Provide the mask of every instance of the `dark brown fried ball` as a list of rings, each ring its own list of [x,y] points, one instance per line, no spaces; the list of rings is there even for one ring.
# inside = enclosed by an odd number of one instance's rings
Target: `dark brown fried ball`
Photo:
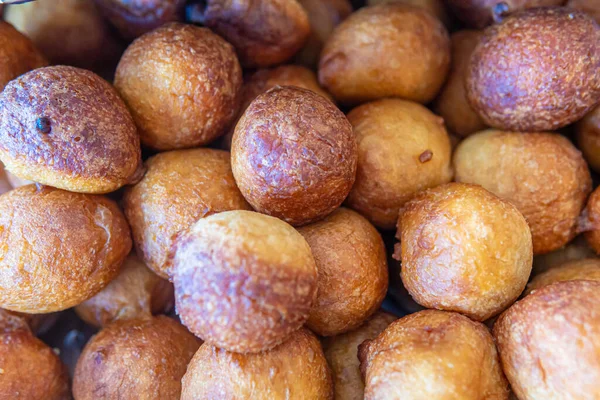
[[[442,119],[420,104],[398,99],[383,99],[362,105],[352,110],[347,116],[354,129],[358,147],[358,163],[356,181],[347,199],[347,204],[364,215],[375,225],[384,229],[393,229],[398,219],[399,210],[419,191],[450,182],[452,178],[451,161],[451,144]]]
[[[572,261],[551,269],[534,277],[527,286],[526,295],[533,291],[557,282],[577,280],[587,280],[600,281],[600,258],[586,258],[588,259],[583,259]]]
[[[309,246],[303,237],[288,224],[278,219],[250,211],[227,211],[201,219],[179,236],[173,247],[173,269],[177,312],[186,326],[194,333],[210,344],[231,351],[243,353],[254,353],[271,349],[286,340],[292,332],[300,328],[306,321],[317,294],[317,269]]]
[[[579,121],[576,127],[577,141],[578,147],[582,152],[591,169],[592,169],[596,172],[600,172],[600,105],[586,115],[583,119]]]
[[[568,262],[595,257],[595,253],[591,247],[587,244],[584,235],[579,235],[572,241],[563,247],[559,249],[549,253],[541,255],[535,255],[533,261],[533,269],[532,274],[533,276]]]
[[[568,139],[561,135],[553,133],[525,133],[488,130],[469,137],[460,143],[454,154],[453,160],[456,181],[479,184],[500,197],[514,204],[528,221],[533,237],[533,249],[535,254],[543,254],[557,249],[565,245],[575,237],[578,217],[591,190],[591,177],[585,161],[579,152]]]
[[[357,213],[345,208],[340,208],[322,220],[299,228],[299,232],[306,240],[312,251],[318,271],[318,285],[317,298],[311,310],[307,324],[308,328],[321,336],[330,336],[349,331],[359,326],[380,307],[388,289],[388,272],[385,246],[379,233],[366,219]]]
[[[327,400],[333,399],[333,388],[330,371],[318,340],[309,330],[301,329],[291,334],[288,340],[271,350],[256,354],[238,354],[214,347],[206,343],[202,345],[190,363],[187,371],[183,378],[183,388],[181,400],[213,399],[217,398],[228,399],[266,399],[273,400],[304,399]]]
[[[600,281],[568,281],[553,284],[537,290],[514,305],[501,315],[494,327],[494,333],[504,371],[517,397],[522,400],[545,399],[594,399],[600,397],[600,388],[597,384],[600,380],[600,314],[597,310],[600,299]]]
[[[373,316],[357,329],[337,336],[326,338],[323,341],[323,349],[328,363],[331,367],[335,391],[335,400],[363,400],[364,396],[364,384],[360,373],[358,355],[358,346],[366,340],[374,339],[391,323],[396,320],[395,316],[382,312],[377,312]]]
[[[450,43],[448,34],[443,24],[428,12],[420,8],[403,4],[389,3],[364,8],[354,13],[337,27],[327,41],[322,52],[319,67],[319,80],[322,86],[343,104],[351,105],[386,97],[398,97],[426,104],[435,97],[445,80],[450,66]]]
[[[0,307],[10,310],[28,313],[45,313],[62,310],[76,305],[93,296],[105,287],[118,273],[123,261],[131,249],[130,231],[124,216],[115,203],[105,197],[73,193],[52,188],[31,185],[18,188],[0,196],[0,297]]]
[[[185,373],[188,364],[201,343],[198,339],[191,334],[179,323],[165,316],[156,316],[147,318],[113,322],[92,338],[85,347],[77,363],[73,381],[73,393],[75,400],[100,399],[179,399],[181,392],[181,379]]]
[[[177,23],[169,23],[139,38],[125,51],[116,71],[115,86],[129,107],[140,132],[142,143],[154,149],[161,150],[195,147],[207,144],[222,134],[236,114],[242,82],[241,68],[231,45],[208,29]]]
[[[352,127],[344,115],[327,99],[309,90],[290,86],[286,87],[276,87],[257,97],[246,110],[236,127],[232,145],[232,166],[234,177],[244,197],[257,211],[277,217],[295,226],[302,225],[321,219],[339,207],[348,194],[355,180],[357,157],[357,149]]]
[[[600,3],[595,0],[567,0],[566,6],[580,10],[591,16],[598,23],[600,23]]]
[[[502,22],[487,29],[473,52],[467,72],[466,83],[467,97],[472,107],[482,118],[487,125],[500,129],[525,132],[555,130],[580,119],[600,101],[600,27],[593,19],[582,12],[566,8],[540,8],[518,12],[511,15]]]
[[[365,379],[365,400],[386,399],[429,399],[444,400],[467,399],[492,399],[503,400],[508,399],[509,392],[508,383],[502,372],[497,351],[490,333],[484,325],[459,314],[434,310],[425,310],[402,318],[392,323],[376,339],[365,341],[359,348],[360,367]]]
[[[138,134],[128,110],[112,86],[98,76],[86,70],[63,66],[56,66],[34,70],[9,83],[0,96],[0,157],[8,170],[19,177],[74,192],[91,193],[105,193],[114,191],[126,184],[135,182],[141,176],[141,153]]]
[[[525,219],[515,206],[501,199],[479,186],[459,183],[450,183],[422,192],[407,204],[399,219],[397,237],[401,242],[397,244],[395,257],[402,260],[401,276],[405,287],[414,299],[424,307],[460,312],[476,320],[483,321],[501,312],[516,300],[526,286],[532,267],[532,244],[530,231]]]
[[[0,20],[0,91],[2,91],[8,82],[29,71],[41,67],[46,66],[48,62],[35,47],[31,40],[19,32],[11,25]]]
[[[585,237],[590,247],[598,254],[600,254],[600,185],[592,193],[587,202],[586,208],[582,214],[582,217],[580,221],[580,229],[585,231]]]
[[[443,0],[367,0],[367,5],[371,6],[384,3],[398,3],[403,4],[410,5],[421,8],[429,12],[443,23],[445,26],[450,27],[452,23],[451,19],[446,6]]]
[[[191,149],[161,153],[149,158],[145,163],[147,171],[143,179],[137,184],[126,189],[123,199],[124,210],[132,229],[134,242],[139,255],[152,270],[163,278],[169,278],[169,263],[167,259],[173,240],[178,233],[187,228],[199,219],[219,212],[239,209],[252,210],[237,188],[231,169],[230,154],[224,151],[209,149]]]

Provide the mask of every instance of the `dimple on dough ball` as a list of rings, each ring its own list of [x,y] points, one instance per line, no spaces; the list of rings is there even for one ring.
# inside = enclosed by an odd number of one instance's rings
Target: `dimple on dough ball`
[[[188,149],[161,153],[149,158],[145,163],[147,171],[143,179],[137,184],[127,188],[122,201],[125,213],[131,226],[134,242],[139,255],[154,272],[164,278],[169,278],[169,261],[167,257],[174,238],[181,231],[187,228],[199,219],[219,212],[240,209],[249,210],[251,209],[236,186],[231,169],[230,156],[228,152],[210,149]]]
[[[348,119],[353,126],[358,146],[358,163],[356,181],[347,199],[347,204],[364,215],[375,225],[384,229],[393,229],[398,219],[399,210],[419,191],[446,183],[452,179],[451,160],[451,144],[442,119],[420,104],[398,99],[384,99],[362,105],[352,110],[348,115]]]
[[[45,313],[62,310],[76,305],[93,296],[107,285],[118,273],[123,261],[131,249],[130,231],[124,216],[115,203],[105,197],[67,192],[53,188],[31,185],[18,188],[0,196],[0,297],[0,307],[10,310],[28,313]]]
[[[596,172],[600,172],[600,105],[586,115],[583,119],[578,122],[576,126],[576,133],[577,143],[579,148],[583,154],[591,169],[592,169]]]
[[[517,208],[479,186],[459,183],[450,183],[422,192],[407,204],[399,219],[397,237],[400,241],[395,251],[402,261],[401,277],[405,287],[413,298],[424,307],[460,312],[476,320],[483,321],[501,312],[516,300],[526,286],[532,267],[532,247],[531,234],[526,221]]]
[[[191,360],[183,380],[183,388],[181,400],[188,400],[222,398],[233,399],[268,399],[273,400],[304,399],[327,400],[333,399],[333,387],[330,372],[319,341],[311,332],[305,329],[300,329],[291,334],[288,340],[271,350],[256,354],[238,354],[214,347],[205,342]]]
[[[185,373],[188,364],[201,343],[179,323],[165,316],[154,317],[114,322],[103,329],[87,343],[76,365],[73,381],[73,393],[75,400],[102,399],[179,399],[181,392],[181,379]]]
[[[533,269],[532,274],[533,276],[568,262],[595,257],[595,253],[592,248],[588,245],[584,235],[579,235],[572,241],[563,247],[552,252],[541,255],[535,255],[533,261]]]
[[[596,258],[587,258],[585,259],[571,261],[557,267],[548,270],[534,277],[528,285],[526,292],[528,294],[535,290],[557,282],[577,280],[589,280],[600,281],[600,259]]]
[[[450,43],[448,34],[443,24],[428,12],[420,8],[403,4],[389,3],[364,8],[354,13],[337,27],[327,41],[321,55],[318,74],[321,85],[341,103],[351,105],[386,97],[398,97],[426,104],[435,97],[445,80],[450,66]]]
[[[357,157],[357,149],[352,127],[342,112],[325,98],[309,90],[290,86],[286,87],[276,87],[257,97],[246,110],[235,129],[232,145],[232,169],[237,184],[245,198],[257,211],[277,217],[293,225],[302,225],[321,219],[339,207],[348,194],[355,180]]]
[[[207,144],[222,134],[232,120],[237,110],[242,82],[241,68],[231,45],[208,29],[177,23],[169,23],[139,38],[130,45],[119,62],[115,77],[115,86],[129,107],[139,130],[143,144],[157,150],[166,150],[201,146]]]
[[[37,49],[30,39],[19,32],[11,25],[0,20],[0,91],[13,79],[31,70],[42,67],[47,65],[47,61]]]
[[[600,254],[600,187],[597,187],[592,193],[587,202],[586,208],[582,214],[580,222],[582,230],[585,230],[585,237],[590,247],[598,254]]]
[[[432,310],[425,310],[404,317],[392,323],[375,339],[363,343],[359,348],[360,367],[365,379],[365,400],[388,399],[429,399],[444,400],[467,399],[488,399],[507,400],[509,395],[508,383],[502,372],[496,348],[491,334],[485,326],[457,313]]]
[[[562,247],[575,237],[578,217],[591,190],[591,179],[587,165],[581,154],[568,139],[561,135],[553,133],[525,133],[489,130],[473,135],[461,142],[455,152],[453,160],[456,181],[477,184],[482,186],[502,198],[513,203],[526,218],[531,229],[535,254],[543,254]]]
[[[600,397],[600,319],[597,306],[600,301],[600,282],[579,280],[555,283],[537,290],[514,305],[501,315],[494,326],[494,335],[498,348],[504,371],[517,397],[522,400],[553,399],[595,399]]]
[[[512,14],[502,22],[487,29],[472,54],[465,81],[468,100],[473,108],[487,125],[500,129],[524,132],[554,130],[579,120],[600,101],[600,27],[593,19],[582,12],[566,8],[557,7],[531,9]]]
[[[8,170],[19,177],[74,192],[93,193],[105,193],[117,190],[124,185],[138,180],[142,171],[140,143],[138,135],[130,113],[112,86],[95,74],[86,70],[64,66],[56,66],[34,70],[8,83],[0,97],[0,158]]]
[[[312,331],[322,336],[332,336],[354,329],[360,325],[379,308],[386,294],[388,286],[388,273],[385,246],[379,233],[366,219],[357,213],[345,208],[340,208],[322,220],[299,228],[299,232],[306,240],[312,251],[318,271],[318,285],[317,298],[310,313],[307,325]]]
[[[367,0],[367,4],[371,6],[383,3],[397,3],[410,5],[421,8],[429,12],[438,19],[446,26],[449,27],[452,25],[450,16],[445,5],[443,0]]]
[[[600,3],[594,0],[567,0],[566,6],[580,10],[591,16],[598,23],[600,23]]]

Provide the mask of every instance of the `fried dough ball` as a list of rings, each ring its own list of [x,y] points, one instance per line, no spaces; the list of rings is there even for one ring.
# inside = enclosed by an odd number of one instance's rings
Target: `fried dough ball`
[[[8,170],[19,177],[74,192],[91,193],[107,193],[138,180],[142,172],[141,153],[138,134],[128,110],[112,86],[98,76],[86,70],[63,66],[56,66],[34,70],[9,83],[0,96],[0,157]]]
[[[357,157],[357,149],[352,127],[342,112],[325,98],[309,90],[290,86],[286,87],[276,87],[257,97],[247,109],[235,128],[232,145],[232,169],[237,184],[245,198],[257,211],[274,216],[296,226],[303,225],[321,219],[339,207],[348,194],[355,180]]]
[[[76,305],[93,296],[105,287],[118,273],[123,261],[131,249],[130,231],[124,216],[115,203],[105,197],[73,193],[52,188],[31,185],[18,188],[0,196],[0,297],[0,307],[10,310],[28,313],[45,313],[62,310]]]
[[[589,280],[600,281],[600,259],[596,258],[588,258],[569,262],[551,269],[534,277],[527,287],[526,294],[543,287],[557,282],[577,280]]]
[[[420,8],[403,4],[389,3],[364,8],[354,13],[337,27],[327,41],[322,52],[319,67],[319,80],[322,86],[340,102],[347,105],[351,105],[387,97],[398,97],[426,104],[435,97],[445,80],[450,66],[450,43],[448,34],[443,24],[428,12]]]
[[[306,321],[317,294],[317,268],[308,243],[296,230],[286,223],[278,219],[250,211],[227,211],[201,219],[179,236],[173,246],[173,266],[176,306],[183,323],[195,334],[212,345],[231,351],[243,353],[254,353],[271,349],[286,340],[292,332],[300,328]]]
[[[596,172],[600,172],[600,105],[586,115],[583,119],[579,121],[576,127],[577,143],[579,148],[582,152],[591,169],[592,169]]]
[[[177,23],[169,23],[137,39],[125,52],[117,68],[115,79],[115,86],[129,107],[140,132],[142,143],[157,150],[166,150],[195,147],[207,144],[222,134],[236,114],[242,82],[241,68],[231,45],[208,29]]]
[[[466,399],[508,399],[509,392],[508,383],[502,372],[496,348],[490,333],[484,325],[459,314],[434,310],[425,310],[402,318],[392,323],[376,339],[365,341],[359,348],[360,367],[365,379],[365,400],[386,399],[432,399],[443,400]]]
[[[358,163],[356,181],[347,199],[347,204],[367,217],[373,224],[384,229],[393,229],[398,219],[399,210],[419,191],[450,182],[452,178],[451,161],[451,144],[442,119],[420,104],[398,99],[383,99],[360,106],[352,110],[347,116],[354,129],[358,146]]]
[[[0,92],[12,80],[29,71],[38,68],[46,66],[48,63],[29,38],[20,33],[11,25],[0,20]]]
[[[580,10],[591,16],[598,23],[600,23],[600,5],[597,1],[591,0],[593,1],[587,0],[567,0],[566,6]]]
[[[101,399],[179,399],[181,394],[181,379],[185,373],[188,364],[201,343],[198,339],[191,334],[179,323],[165,316],[156,316],[147,318],[113,322],[92,338],[85,347],[77,363],[73,381],[73,393],[75,400]]]
[[[587,202],[587,206],[582,215],[582,219],[580,221],[581,226],[580,229],[585,230],[585,237],[590,247],[598,254],[600,254],[600,187],[597,187],[592,193]]]
[[[500,129],[524,132],[554,130],[579,120],[600,101],[600,27],[593,19],[582,12],[566,8],[534,8],[512,14],[502,22],[487,29],[471,56],[466,79],[466,89],[469,102],[487,125]]]
[[[505,200],[512,202],[526,218],[530,226],[533,238],[534,254],[548,253],[563,246],[575,237],[578,217],[591,190],[591,177],[586,163],[581,154],[566,137],[553,133],[525,133],[489,130],[473,135],[461,142],[454,154],[453,160],[456,181],[479,184]]]
[[[597,384],[600,380],[600,314],[597,309],[600,298],[600,282],[579,280],[555,283],[537,290],[514,305],[501,315],[494,327],[494,333],[504,371],[517,397],[522,400],[545,399],[594,399],[600,397],[600,388]]]
[[[252,210],[236,186],[231,169],[230,156],[228,152],[210,149],[190,149],[161,153],[149,158],[146,162],[147,171],[143,179],[137,184],[126,189],[123,199],[124,210],[132,229],[133,238],[139,255],[150,269],[163,278],[169,278],[169,263],[167,259],[173,240],[178,233],[187,228],[199,219],[219,212],[239,209]]]
[[[396,257],[402,260],[401,276],[404,285],[415,301],[428,308],[460,312],[476,320],[483,321],[501,312],[516,300],[526,286],[532,267],[532,247],[531,234],[525,218],[512,204],[497,197],[480,186],[457,183],[450,183],[422,192],[407,204],[399,220],[397,238],[401,241],[396,246]]]
[[[328,400],[333,398],[333,388],[330,371],[318,340],[309,330],[301,329],[291,334],[288,340],[271,350],[256,354],[238,354],[214,347],[206,343],[202,345],[190,363],[187,371],[183,378],[182,400],[210,399],[214,398],[241,399],[268,399],[272,400],[303,399]]]
[[[322,220],[299,228],[299,232],[306,240],[312,251],[318,271],[318,285],[317,298],[310,313],[307,325],[312,331],[322,336],[330,336],[349,331],[359,326],[380,307],[388,289],[388,273],[385,246],[379,233],[366,219],[357,213],[345,208],[340,208]]]
[[[586,242],[584,235],[579,235],[572,241],[562,248],[546,254],[534,256],[533,263],[533,270],[532,275],[536,275],[543,272],[568,262],[595,257],[595,254],[592,248]]]

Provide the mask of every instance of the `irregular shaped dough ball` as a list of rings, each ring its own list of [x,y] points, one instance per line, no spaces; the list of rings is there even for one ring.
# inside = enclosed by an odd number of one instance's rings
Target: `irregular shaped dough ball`
[[[48,63],[29,38],[20,33],[11,25],[0,20],[0,91],[13,79],[31,70],[42,67],[47,65]]]
[[[600,259],[596,258],[588,258],[584,259],[578,260],[568,262],[544,272],[534,277],[527,286],[526,295],[533,291],[557,282],[577,280],[589,280],[600,281]]]
[[[600,172],[600,105],[586,115],[576,126],[576,135],[578,147],[582,152],[591,169],[592,169],[596,172]]]

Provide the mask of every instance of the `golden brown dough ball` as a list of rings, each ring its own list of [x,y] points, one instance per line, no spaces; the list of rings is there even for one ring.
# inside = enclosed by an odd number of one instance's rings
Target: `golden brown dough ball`
[[[322,220],[299,228],[299,232],[306,240],[312,251],[318,271],[318,285],[317,298],[310,313],[307,325],[312,331],[322,336],[332,336],[354,329],[360,325],[379,308],[386,294],[388,286],[388,273],[385,246],[379,233],[366,219],[357,213],[345,208],[340,208]]]
[[[505,200],[512,202],[526,218],[530,226],[533,238],[534,254],[542,254],[555,250],[563,246],[575,237],[578,217],[591,190],[591,180],[589,170],[581,154],[566,137],[553,133],[525,133],[488,130],[469,137],[462,142],[455,151],[453,160],[456,181],[479,184]]]
[[[597,187],[592,193],[587,202],[586,208],[582,214],[582,217],[580,221],[581,227],[579,228],[585,231],[585,237],[590,247],[598,254],[600,254],[600,187]]]
[[[376,339],[365,341],[359,348],[360,367],[365,379],[365,400],[386,399],[430,399],[443,400],[466,399],[508,399],[509,392],[508,383],[502,372],[497,351],[490,333],[484,325],[459,314],[434,310],[425,310],[402,318],[392,323]]]
[[[243,353],[254,353],[270,349],[286,340],[292,332],[300,328],[306,321],[317,294],[317,269],[309,246],[303,237],[288,224],[278,219],[250,211],[228,211],[200,219],[178,238],[173,247],[173,269],[177,312],[186,326],[195,334],[210,344],[231,351]]]
[[[572,261],[551,269],[534,277],[528,285],[527,287],[526,294],[543,287],[557,282],[577,280],[589,280],[600,281],[600,259],[596,258],[589,258]]]
[[[93,297],[75,307],[76,314],[88,324],[97,327],[103,327],[114,321],[140,318],[167,312],[173,307],[173,286],[167,281],[159,277],[150,270],[135,255],[130,254],[124,262],[118,275],[101,291]]]
[[[525,219],[513,205],[501,199],[479,186],[459,183],[450,183],[422,192],[407,204],[399,219],[397,238],[401,241],[396,246],[396,257],[400,256],[402,263],[401,277],[405,287],[413,298],[424,307],[460,312],[476,320],[483,321],[501,312],[516,300],[526,286],[532,267],[532,249],[531,234]]]
[[[327,41],[322,52],[319,67],[319,80],[322,86],[331,93],[341,103],[351,105],[386,97],[398,97],[426,104],[435,97],[445,80],[450,66],[450,43],[448,34],[443,24],[428,12],[420,8],[403,4],[389,3],[364,8],[354,13],[337,27]]]
[[[374,339],[391,323],[396,320],[395,316],[382,312],[377,312],[373,316],[357,329],[337,336],[326,338],[323,341],[323,347],[326,359],[331,368],[335,391],[335,400],[363,400],[364,396],[364,384],[360,373],[358,355],[358,346],[366,340]]]
[[[123,199],[124,210],[132,229],[133,237],[138,253],[150,269],[163,278],[169,278],[167,256],[175,236],[181,231],[187,228],[199,219],[219,212],[240,209],[251,210],[236,186],[231,169],[230,156],[228,152],[210,149],[191,149],[161,153],[149,158],[145,163],[147,171],[143,179],[137,184],[128,188],[125,192]]]
[[[533,270],[532,275],[536,275],[543,272],[568,262],[595,257],[595,253],[591,247],[587,244],[584,235],[579,235],[572,241],[563,247],[552,252],[541,255],[535,255],[533,261]]]
[[[62,310],[76,305],[91,297],[104,288],[118,273],[123,261],[131,249],[130,231],[124,216],[116,204],[105,197],[72,193],[48,187],[30,185],[18,188],[0,196],[0,270],[0,307],[26,313],[45,313]]]
[[[45,66],[48,63],[29,38],[20,33],[11,25],[0,20],[0,91],[13,79],[31,70]]]
[[[113,322],[90,339],[77,362],[73,382],[73,393],[75,400],[100,399],[179,399],[181,392],[181,379],[185,373],[188,364],[201,343],[179,323],[165,316],[158,316],[147,318]]]
[[[443,23],[445,26],[450,27],[451,25],[451,19],[443,0],[367,0],[367,5],[371,6],[384,3],[397,3],[410,5],[421,8],[429,12]]]
[[[157,150],[167,150],[200,146],[207,144],[222,134],[236,114],[242,81],[241,68],[231,45],[208,29],[177,23],[169,23],[139,38],[129,46],[118,65],[115,77],[115,86],[129,107],[139,130],[143,144]]]
[[[256,354],[238,354],[214,347],[206,343],[202,345],[190,363],[183,380],[182,400],[211,399],[215,398],[238,399],[267,399],[274,400],[303,399],[326,400],[333,399],[333,388],[330,372],[319,341],[311,332],[305,329],[300,329],[291,334],[288,340],[271,350]]]
[[[577,141],[578,147],[582,152],[591,169],[597,172],[600,172],[600,105],[586,115],[583,119],[579,121],[576,127]]]
[[[232,169],[237,184],[245,198],[257,211],[274,216],[296,226],[305,224],[321,219],[339,207],[348,194],[355,180],[357,157],[357,149],[352,127],[342,112],[325,98],[309,90],[290,86],[286,87],[276,87],[257,97],[247,109],[235,128],[232,145]]]
[[[487,29],[472,54],[465,81],[468,100],[473,108],[487,125],[500,129],[524,132],[556,130],[580,119],[596,105],[600,99],[600,27],[593,19],[582,12],[562,7],[549,7],[532,9],[514,13],[498,24]]]
[[[91,193],[105,193],[114,191],[126,184],[139,180],[142,170],[139,138],[130,113],[112,86],[91,71],[65,66],[56,66],[34,70],[14,80],[6,86],[0,97],[0,158],[8,170],[19,177],[74,192]]]
[[[451,159],[451,144],[442,119],[420,104],[398,99],[384,99],[358,106],[348,114],[348,118],[354,129],[358,146],[358,163],[356,181],[347,199],[347,204],[367,217],[373,224],[384,229],[393,229],[398,219],[399,210],[419,191],[446,183],[452,180]]]
[[[591,16],[598,23],[600,23],[600,3],[594,0],[567,0],[566,6],[580,10]]]
[[[548,399],[595,399],[600,397],[600,388],[597,384],[600,380],[600,314],[597,309],[600,298],[600,281],[568,281],[553,284],[537,290],[514,305],[501,315],[494,327],[494,333],[504,371],[517,397],[521,400]]]

